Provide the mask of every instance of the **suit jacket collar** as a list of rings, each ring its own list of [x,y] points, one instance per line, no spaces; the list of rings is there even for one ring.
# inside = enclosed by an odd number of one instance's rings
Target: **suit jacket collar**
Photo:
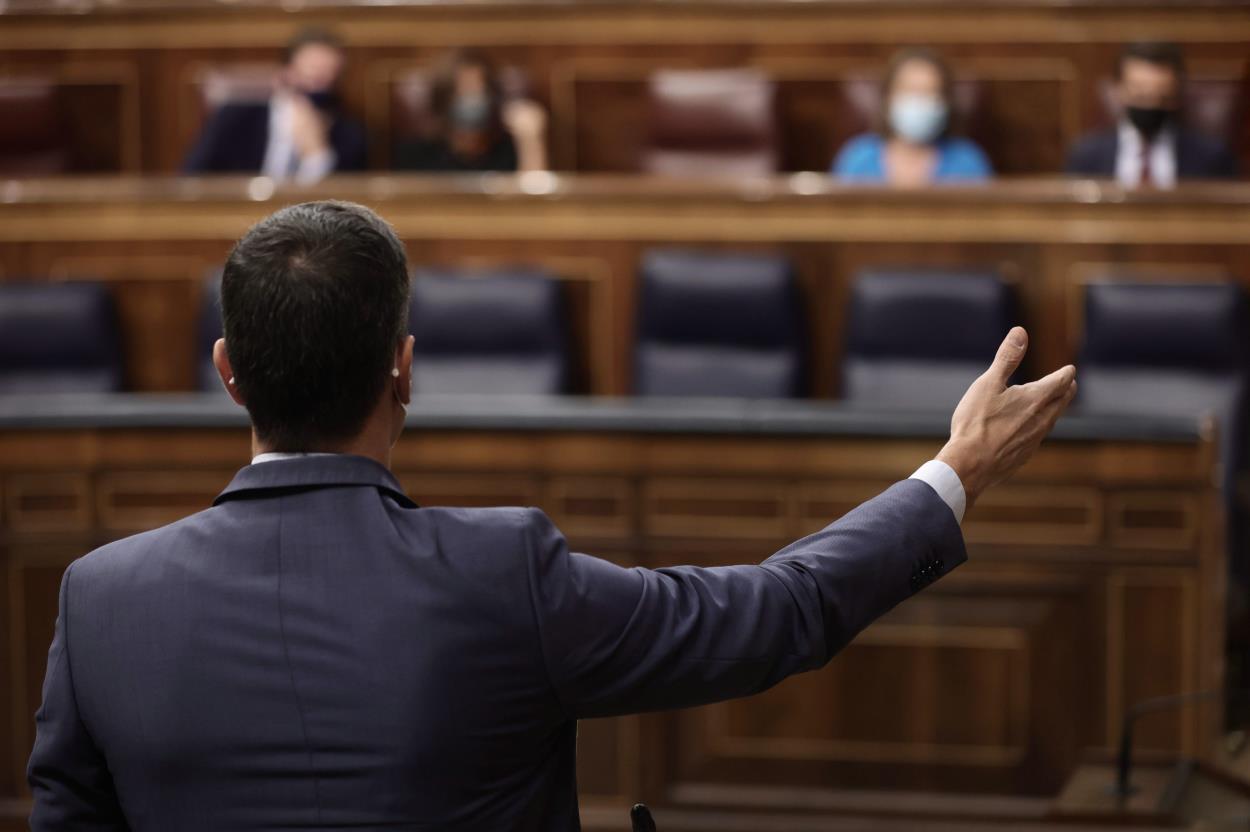
[[[270,492],[349,486],[372,486],[393,497],[402,507],[417,508],[417,504],[407,496],[391,472],[375,460],[360,456],[341,454],[333,454],[270,461],[249,465],[241,469],[212,504],[216,506],[229,499],[261,497]]]

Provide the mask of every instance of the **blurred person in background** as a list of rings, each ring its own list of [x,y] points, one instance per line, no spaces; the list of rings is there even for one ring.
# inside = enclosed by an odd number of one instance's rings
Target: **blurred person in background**
[[[367,137],[362,125],[346,117],[341,109],[337,89],[347,60],[341,40],[327,30],[309,29],[300,32],[286,47],[282,69],[270,98],[266,102],[226,103],[212,115],[183,165],[186,173],[257,173],[277,179],[291,179],[304,184],[315,182],[336,171],[359,171],[366,166]]]
[[[1176,43],[1142,42],[1128,45],[1122,50],[1117,67],[1115,96],[1121,114],[1115,127],[1085,136],[1071,150],[1068,161],[1068,173],[1078,176],[1115,178],[1121,185],[1131,188],[1142,186],[1171,188],[1181,179],[1233,179],[1237,173],[1235,159],[1223,142],[1190,129],[1184,124],[1181,103],[1186,73],[1184,53]]]
[[[973,181],[989,179],[993,173],[991,164],[982,149],[972,141],[956,134],[954,114],[954,78],[949,66],[932,50],[911,47],[899,52],[891,60],[882,83],[881,102],[876,131],[858,136],[847,142],[838,154],[830,173],[839,179],[855,182],[877,182],[904,187],[918,187],[941,181]]]
[[[506,100],[499,74],[492,60],[484,52],[467,49],[452,53],[434,74],[430,94],[431,126],[427,135],[400,143],[395,150],[396,167],[403,170],[434,172],[521,172],[547,169],[546,138],[546,114],[537,103],[524,99]]]

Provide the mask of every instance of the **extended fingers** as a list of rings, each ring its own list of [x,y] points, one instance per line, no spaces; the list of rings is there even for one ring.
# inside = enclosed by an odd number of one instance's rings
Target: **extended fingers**
[[[1038,380],[1021,386],[1021,390],[1041,403],[1048,403],[1065,395],[1074,387],[1076,374],[1075,366],[1067,365]]]
[[[1061,388],[1060,394],[1046,402],[1042,406],[1039,434],[1037,438],[1038,444],[1048,435],[1075,397],[1077,390],[1077,384],[1075,380],[1071,380],[1065,387]]]
[[[1028,342],[1027,332],[1021,327],[1014,327],[1008,334],[1000,345],[992,364],[986,373],[1000,387],[1005,387],[1010,377],[1020,365],[1027,350]]]

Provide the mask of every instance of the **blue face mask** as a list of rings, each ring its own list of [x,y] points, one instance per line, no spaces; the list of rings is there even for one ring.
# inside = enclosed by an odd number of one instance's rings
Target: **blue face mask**
[[[936,140],[947,126],[948,116],[947,107],[944,102],[934,96],[913,94],[900,94],[891,101],[889,113],[890,124],[894,133],[903,140],[916,144],[927,144]]]
[[[482,95],[460,95],[453,100],[451,117],[456,126],[471,129],[479,129],[486,126],[491,114],[491,103],[489,97]]]

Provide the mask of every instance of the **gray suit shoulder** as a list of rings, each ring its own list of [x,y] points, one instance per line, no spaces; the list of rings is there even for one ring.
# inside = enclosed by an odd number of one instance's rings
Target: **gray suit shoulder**
[[[420,515],[423,520],[432,524],[437,530],[441,541],[454,541],[458,544],[509,544],[514,547],[527,546],[554,530],[554,525],[544,512],[537,507],[510,507],[468,508],[441,507],[422,509]]]
[[[74,570],[76,583],[91,578],[103,578],[118,574],[137,572],[157,554],[176,550],[178,538],[195,529],[202,529],[204,523],[216,509],[209,508],[155,529],[140,532],[102,545],[73,561],[69,568]]]

